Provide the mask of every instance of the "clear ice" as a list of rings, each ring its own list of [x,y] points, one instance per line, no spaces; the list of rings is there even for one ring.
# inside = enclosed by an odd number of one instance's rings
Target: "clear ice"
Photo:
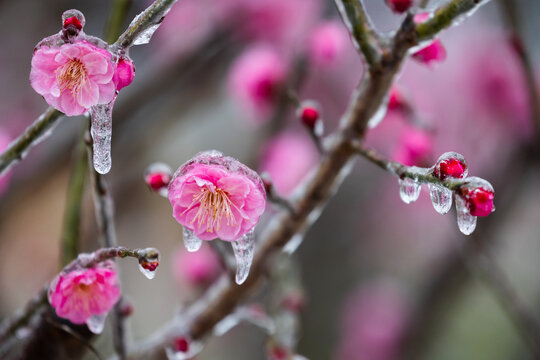
[[[183,239],[185,247],[188,252],[195,252],[199,250],[201,248],[202,244],[202,240],[196,237],[193,232],[185,227],[183,229]]]
[[[87,320],[86,324],[91,332],[95,334],[101,334],[103,331],[105,325],[106,315],[107,314],[103,314],[101,315],[94,315]]]
[[[455,203],[456,201],[457,221],[458,227],[461,232],[466,235],[470,235],[474,232],[477,222],[477,217],[470,214],[468,207],[467,209],[466,201],[460,196],[456,196]]]
[[[112,111],[114,103],[114,99],[111,103],[104,105],[98,105],[91,107],[90,111],[91,117],[91,133],[93,141],[93,163],[96,171],[101,174],[105,174],[109,172],[111,167],[111,149],[112,127]]]
[[[144,268],[139,262],[139,269],[142,274],[148,279],[153,279],[155,278],[156,270],[152,270],[154,271]]]
[[[398,179],[400,196],[404,203],[409,204],[416,201],[419,197],[421,189],[421,183],[409,178],[402,179]]]
[[[440,214],[446,214],[450,209],[452,205],[452,198],[453,192],[445,187],[440,185],[434,184],[428,184],[432,204],[435,210]]]
[[[232,242],[231,242],[236,261],[237,268],[236,273],[236,283],[239,285],[245,282],[248,276],[249,272],[252,262],[254,254],[254,247],[255,243],[254,234],[254,230],[252,230],[240,238]]]
[[[157,29],[159,27],[159,23],[151,26],[136,37],[133,42],[134,45],[141,45],[149,43],[154,33]]]

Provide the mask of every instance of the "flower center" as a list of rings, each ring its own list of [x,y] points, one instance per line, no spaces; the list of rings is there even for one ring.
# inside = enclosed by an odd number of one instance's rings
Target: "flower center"
[[[74,95],[75,95],[79,92],[86,82],[87,78],[87,72],[85,67],[83,63],[78,59],[72,59],[55,71],[57,76],[57,80],[59,87],[61,91],[68,90]]]
[[[199,208],[195,216],[191,222],[193,224],[196,220],[199,227],[206,223],[206,232],[213,232],[214,226],[218,231],[223,220],[226,219],[226,226],[235,225],[236,221],[232,211],[234,205],[229,198],[229,194],[225,191],[220,189],[216,189],[212,191],[205,187],[200,189],[199,193],[194,195],[193,201],[190,205],[184,212],[187,212],[197,204],[199,204]]]

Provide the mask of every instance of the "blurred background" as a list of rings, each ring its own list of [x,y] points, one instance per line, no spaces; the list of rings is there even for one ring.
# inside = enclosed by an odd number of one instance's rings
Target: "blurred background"
[[[434,212],[426,186],[417,202],[406,206],[400,199],[396,179],[362,158],[294,254],[305,296],[298,353],[310,359],[362,360],[404,359],[400,352],[407,351],[413,359],[462,360],[533,359],[532,353],[495,293],[466,253],[472,241],[490,253],[533,316],[540,316],[540,261],[540,214],[539,167],[530,150],[535,141],[530,102],[516,46],[498,1],[493,1],[476,12],[469,20],[441,34],[438,55],[407,60],[395,88],[399,103],[389,109],[382,123],[368,133],[367,142],[389,158],[410,165],[431,167],[442,153],[453,150],[466,156],[470,175],[483,177],[494,185],[496,212],[480,220],[475,234],[467,238],[458,231],[454,210],[444,216]],[[192,278],[200,265],[208,272],[214,258],[201,258],[199,264],[183,252],[182,228],[172,217],[170,203],[149,190],[142,174],[153,162],[165,162],[175,169],[201,150],[216,149],[270,175],[278,191],[286,197],[318,161],[318,152],[284,93],[293,89],[301,100],[316,100],[322,110],[326,134],[334,130],[364,69],[331,0],[179,0],[148,45],[133,47],[129,53],[136,65],[136,78],[118,97],[113,114],[112,171],[106,176],[113,188],[119,244],[132,248],[153,246],[160,250],[163,258],[155,280],[147,280],[137,270],[134,260],[120,260],[123,292],[136,308],[129,320],[131,345],[145,338],[173,316],[182,306],[195,300],[205,286]],[[6,317],[23,305],[60,270],[60,237],[73,152],[84,122],[82,117],[64,118],[54,132],[0,181],[0,317]],[[33,0],[0,2],[0,146],[0,151],[48,107],[44,100],[31,89],[28,79],[33,48],[43,37],[59,32],[62,12],[75,7],[86,15],[85,33],[102,37],[112,1]],[[249,325],[241,325],[222,337],[211,339],[198,359],[265,359],[265,335]],[[540,2],[532,0],[514,1],[526,48],[537,65],[540,51],[536,37],[540,30]],[[90,186],[84,196],[80,251],[91,251],[97,248],[97,233]],[[383,0],[364,1],[377,30],[392,33],[405,16],[393,13]],[[104,356],[113,353],[109,336],[101,336],[95,345]],[[150,2],[133,1],[128,20],[144,9]],[[275,210],[269,205],[262,227]],[[446,2],[432,0],[428,10]]]

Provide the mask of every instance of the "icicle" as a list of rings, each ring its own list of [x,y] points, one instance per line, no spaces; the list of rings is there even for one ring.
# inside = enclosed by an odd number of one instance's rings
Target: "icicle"
[[[103,314],[101,315],[94,315],[87,320],[86,324],[91,332],[95,334],[101,334],[103,331],[105,325],[106,315],[107,314]]]
[[[435,184],[429,184],[428,186],[430,191],[430,195],[433,207],[440,214],[446,214],[450,209],[452,205],[452,191],[442,186]]]
[[[407,204],[409,204],[416,201],[419,197],[421,189],[421,184],[414,180],[409,178],[402,179],[398,179],[400,196],[403,201]]]
[[[235,327],[240,323],[240,319],[235,312],[225,317],[214,326],[213,332],[215,336],[222,336]]]
[[[109,172],[111,167],[111,149],[112,127],[112,111],[115,99],[108,104],[104,105],[97,105],[90,108],[90,112],[92,121],[91,129],[91,133],[93,141],[93,163],[96,171],[101,174],[105,174]]]
[[[469,210],[464,199],[460,196],[456,196],[456,201],[457,221],[458,227],[461,232],[466,235],[470,235],[475,229],[477,222],[477,217],[470,214]]]
[[[244,283],[248,276],[251,265],[253,259],[254,251],[254,246],[255,242],[254,237],[254,231],[252,230],[238,240],[231,242],[235,257],[236,261],[237,268],[236,275],[236,283],[240,285],[240,284]]]
[[[199,250],[201,248],[202,244],[202,240],[196,237],[192,231],[184,227],[183,230],[183,238],[185,247],[188,252],[195,252]]]
[[[154,33],[157,29],[159,27],[159,23],[151,26],[136,37],[133,42],[134,45],[141,45],[149,43]]]
[[[303,241],[304,235],[303,233],[298,233],[293,236],[287,243],[283,248],[283,251],[288,254],[293,254]]]

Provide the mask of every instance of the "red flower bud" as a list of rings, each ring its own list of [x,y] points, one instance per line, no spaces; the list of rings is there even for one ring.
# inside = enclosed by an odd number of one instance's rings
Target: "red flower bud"
[[[167,196],[169,182],[171,181],[172,177],[172,172],[169,166],[165,164],[161,163],[154,163],[147,168],[145,172],[144,179],[150,190],[157,192],[164,196]]]
[[[448,152],[440,156],[433,170],[433,172],[436,177],[442,180],[449,178],[463,178],[467,176],[468,171],[468,167],[466,162],[463,156],[457,153],[453,152]]]
[[[386,0],[387,5],[393,12],[398,13],[403,13],[407,11],[411,6],[413,1],[411,0]]]
[[[320,107],[318,103],[312,100],[308,100],[301,103],[297,113],[297,115],[305,126],[317,136],[322,136],[324,131],[323,126]]]
[[[66,28],[69,26],[74,26],[77,30],[81,30],[83,26],[77,17],[73,16],[64,20],[63,25],[64,28]]]
[[[493,210],[493,205],[494,193],[492,190],[481,187],[480,188],[476,188],[471,191],[469,191],[465,197],[468,208],[471,215],[476,216],[484,217],[489,215]]]
[[[174,344],[174,350],[178,352],[182,352],[185,353],[189,352],[189,341],[186,337],[180,336],[173,340]]]

